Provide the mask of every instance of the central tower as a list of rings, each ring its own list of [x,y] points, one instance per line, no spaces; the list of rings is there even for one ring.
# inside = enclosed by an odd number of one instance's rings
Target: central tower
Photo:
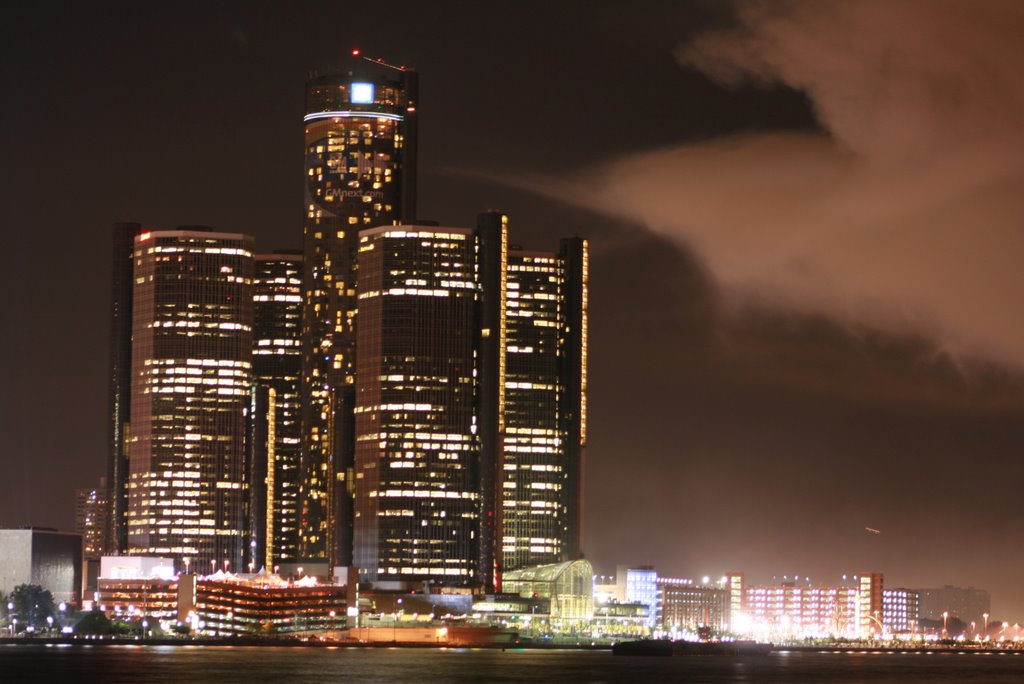
[[[347,67],[333,74],[314,76],[306,85],[305,128],[305,198],[303,300],[302,483],[299,550],[302,557],[328,560],[333,564],[350,565],[352,552],[355,350],[357,254],[358,232],[368,228],[414,222],[416,190],[417,73],[363,57],[355,50]]]

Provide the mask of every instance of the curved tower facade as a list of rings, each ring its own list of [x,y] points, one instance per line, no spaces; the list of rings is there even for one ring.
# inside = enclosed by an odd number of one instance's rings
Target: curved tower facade
[[[170,556],[183,566],[240,568],[243,556],[246,443],[245,422],[252,377],[253,265],[252,238],[246,235],[198,230],[141,232],[134,240],[134,272],[130,444],[127,529],[130,554]]]
[[[414,221],[415,211],[417,75],[413,71],[354,55],[348,67],[336,73],[314,77],[307,83],[305,117],[305,198],[303,304],[302,486],[298,549],[303,557],[324,559],[347,566],[351,561],[354,377],[355,373],[356,273],[358,231],[369,228]]]

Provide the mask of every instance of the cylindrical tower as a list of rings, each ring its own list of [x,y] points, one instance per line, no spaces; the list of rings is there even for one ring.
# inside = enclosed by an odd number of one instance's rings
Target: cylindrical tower
[[[300,552],[304,557],[328,560],[335,564],[351,564],[353,434],[352,429],[356,313],[356,251],[358,230],[415,220],[416,162],[417,76],[412,70],[361,57],[355,51],[347,69],[310,79],[306,87],[305,142],[305,221],[304,238],[303,393],[302,508],[300,516]]]

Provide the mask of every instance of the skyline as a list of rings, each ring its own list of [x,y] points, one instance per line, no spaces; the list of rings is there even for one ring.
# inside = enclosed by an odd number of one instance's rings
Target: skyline
[[[805,97],[791,90],[728,89],[676,64],[672,53],[689,32],[724,21],[720,11],[699,3],[685,8],[692,16],[642,27],[655,37],[640,50],[616,50],[641,19],[598,9],[596,17],[576,18],[566,8],[553,8],[538,43],[551,49],[558,27],[578,18],[582,32],[557,59],[491,56],[475,68],[422,42],[394,40],[409,50],[408,60],[423,76],[420,215],[467,227],[478,211],[496,207],[510,214],[518,242],[547,249],[561,234],[581,233],[593,243],[592,423],[583,549],[597,567],[646,561],[676,573],[704,574],[708,563],[766,573],[822,574],[839,565],[848,569],[876,568],[903,585],[975,584],[992,590],[994,602],[1016,616],[1024,610],[1024,590],[1011,573],[1022,553],[1005,543],[1017,523],[1014,457],[1024,443],[1022,379],[989,358],[980,369],[921,334],[854,325],[830,312],[791,310],[774,303],[726,300],[707,254],[679,248],[633,224],[549,203],[489,178],[575,172],[603,159],[752,128],[820,131]],[[57,95],[29,87],[27,58],[5,58],[4,77],[16,104],[2,127],[21,169],[6,188],[12,198],[16,253],[34,255],[56,235],[72,248],[52,268],[53,280],[39,280],[40,256],[14,264],[15,319],[25,336],[4,341],[16,392],[5,393],[5,464],[15,468],[0,519],[6,524],[53,524],[69,530],[74,488],[92,486],[102,473],[106,347],[105,287],[109,224],[130,219],[169,229],[194,222],[256,235],[260,251],[301,245],[301,191],[295,183],[304,73],[339,59],[352,47],[396,60],[394,45],[380,37],[273,40],[270,14],[231,21],[215,11],[208,32],[233,46],[216,60],[165,71],[167,92],[132,80],[163,58],[160,41],[97,86],[100,93],[119,84],[152,108],[132,117],[98,95],[75,100],[91,89],[86,76],[69,77],[69,90]],[[533,107],[557,101],[559,80],[579,71],[587,56],[620,79],[622,90],[580,83],[581,94],[555,120],[584,125],[552,130]],[[478,73],[486,69],[513,94],[518,109],[501,117],[499,96],[484,93],[483,115],[459,118],[480,97]],[[215,76],[238,72],[255,93],[215,95]],[[70,140],[48,138],[58,111],[84,129]],[[626,134],[616,126],[656,92],[663,98]],[[600,51],[585,43],[617,18],[628,26]],[[159,103],[171,93],[194,105],[179,125]],[[123,129],[107,128],[87,102],[104,102]],[[76,402],[54,390],[67,381],[97,401]],[[969,479],[957,468],[980,451],[989,455]],[[112,67],[113,53],[83,51],[84,62]],[[64,188],[30,181],[62,172],[72,177]],[[64,464],[59,485],[35,484],[58,463]],[[56,320],[39,312],[57,311],[72,286],[80,291]],[[80,339],[67,359],[62,335],[70,327]],[[190,140],[144,143],[169,129]],[[678,85],[679,93],[647,83],[652,74]],[[307,41],[314,45],[276,65],[275,59]],[[813,475],[812,492],[786,472]],[[58,23],[49,38],[54,46],[71,26]],[[940,501],[959,491],[966,502],[945,507]],[[647,20],[659,12],[641,2],[636,12]],[[15,53],[27,38],[11,39],[5,48]],[[271,77],[266,84],[251,70],[262,66]],[[54,430],[49,411],[67,419]],[[986,531],[974,527],[990,511]],[[54,207],[53,191],[68,197]],[[238,127],[223,125],[229,111]],[[245,170],[234,181],[227,168]]]

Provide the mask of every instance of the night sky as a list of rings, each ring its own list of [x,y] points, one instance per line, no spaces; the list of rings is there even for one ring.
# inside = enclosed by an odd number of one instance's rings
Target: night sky
[[[110,224],[126,220],[163,228],[195,223],[255,235],[260,250],[301,247],[303,86],[310,69],[329,69],[353,48],[420,71],[420,216],[463,227],[488,208],[511,213],[513,243],[553,250],[559,237],[576,233],[591,238],[591,413],[586,469],[584,550],[599,572],[613,572],[615,563],[653,563],[663,575],[698,577],[742,569],[755,579],[797,574],[826,584],[845,572],[884,571],[887,586],[973,585],[991,590],[994,619],[1024,620],[1021,484],[1024,479],[1024,311],[1020,262],[1024,252],[1024,43],[1024,11],[1015,2],[800,2],[779,4],[519,2],[502,11],[484,3],[273,3],[65,8],[8,3],[1,11],[0,203],[5,223],[3,377],[0,399],[0,525],[72,526],[74,488],[96,486],[106,461]]]

